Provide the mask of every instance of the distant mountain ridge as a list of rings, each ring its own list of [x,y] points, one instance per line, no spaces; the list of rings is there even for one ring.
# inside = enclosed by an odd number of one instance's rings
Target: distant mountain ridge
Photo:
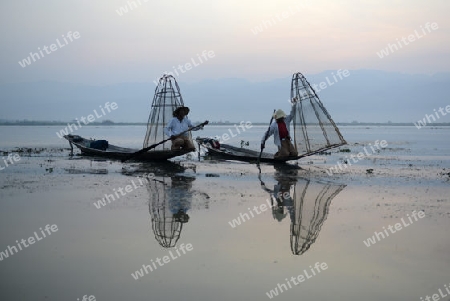
[[[349,70],[349,77],[338,78],[336,69],[315,74],[304,74],[309,82],[320,90],[319,96],[334,120],[341,123],[349,123],[356,120],[360,122],[376,122],[411,123],[423,119],[426,114],[432,114],[434,109],[450,105],[448,97],[450,90],[450,73],[440,73],[432,75],[413,75],[373,70]],[[142,123],[147,121],[155,88],[154,83],[126,83],[103,86],[95,86],[47,81],[40,82],[5,84],[0,84],[0,101],[2,105],[0,119],[11,120],[71,120],[87,115],[107,102],[117,102],[118,109],[95,121],[102,122],[105,118],[115,122]],[[235,122],[248,121],[255,123],[267,123],[273,110],[281,108],[288,112],[289,106],[291,76],[263,82],[253,82],[243,79],[230,79],[208,80],[190,84],[179,82],[185,104],[191,108],[190,119],[195,120],[210,120]],[[443,123],[450,122],[450,116],[444,116],[436,122]]]

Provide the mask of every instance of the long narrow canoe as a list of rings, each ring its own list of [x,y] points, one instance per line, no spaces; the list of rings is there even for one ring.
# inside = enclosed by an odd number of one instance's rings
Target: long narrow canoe
[[[195,139],[200,145],[208,150],[208,154],[212,156],[229,160],[235,160],[247,162],[257,162],[260,152],[252,150],[243,148],[240,148],[226,144],[220,144],[219,148],[214,147],[211,143],[212,138],[203,138],[199,137]],[[292,156],[280,158],[274,158],[274,154],[267,153],[263,152],[261,156],[260,162],[273,163],[281,163],[293,160],[296,160],[322,152],[332,148],[340,146],[340,144],[337,144],[324,147],[308,153],[302,154],[298,156]]]
[[[125,148],[109,144],[104,149],[100,149],[91,147],[91,144],[99,140],[90,139],[86,139],[80,136],[76,135],[65,135],[64,138],[68,140],[73,150],[72,144],[79,148],[82,154],[101,157],[112,159],[120,160],[124,159],[129,158],[130,154],[136,153],[140,149]],[[132,158],[132,160],[137,161],[165,161],[171,158],[183,155],[191,151],[185,150],[152,150],[145,153],[140,154]]]
[[[209,155],[225,159],[231,160],[235,160],[247,162],[257,162],[260,152],[252,150],[243,148],[239,148],[231,145],[225,144],[220,144],[220,148],[215,148],[210,142],[212,138],[203,138],[199,137],[195,139],[200,145],[208,150]],[[275,159],[273,154],[263,152],[260,161],[270,163],[279,163],[286,162],[292,160],[296,160],[304,156],[284,157]]]

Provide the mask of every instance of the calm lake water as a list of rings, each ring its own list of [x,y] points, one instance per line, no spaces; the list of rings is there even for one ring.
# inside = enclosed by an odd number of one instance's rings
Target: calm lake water
[[[450,167],[449,159],[450,153],[450,127],[429,127],[418,129],[414,126],[341,126],[340,130],[349,145],[340,148],[349,148],[353,155],[364,151],[364,146],[370,152],[369,144],[374,144],[376,140],[385,140],[388,146],[380,152],[384,160],[390,160],[389,164],[401,166],[405,164],[433,165],[437,166]],[[18,147],[39,148],[67,148],[69,143],[55,134],[63,128],[59,126],[0,126],[0,150],[12,150]],[[142,145],[146,130],[146,126],[86,126],[72,133],[89,138],[104,139],[115,145],[139,149]],[[225,143],[240,147],[243,142],[243,147],[259,151],[261,138],[267,128],[263,126],[254,126],[238,133],[234,125],[226,126],[212,126],[208,125],[203,130],[192,132],[194,137],[225,137],[230,139],[221,140]],[[318,161],[316,156],[304,158],[299,162],[304,164],[311,160],[316,164],[324,160],[335,163],[339,160],[343,161],[348,153],[340,153],[334,150],[330,156],[320,157]],[[266,152],[276,153],[276,148],[273,143],[273,137],[270,137],[266,143]],[[374,160],[364,160],[364,164],[371,166]],[[372,155],[371,159],[377,157]]]
[[[300,160],[301,169],[263,165],[261,176],[253,164],[197,160],[195,155],[176,164],[127,163],[77,156],[69,158],[68,143],[55,135],[62,127],[1,127],[0,151],[9,151],[18,147],[47,148],[44,152],[23,156],[19,162],[0,171],[0,295],[0,300],[82,300],[84,295],[95,296],[96,300],[295,300],[399,300],[416,300],[435,293],[450,282],[450,240],[447,230],[450,226],[449,180],[443,177],[430,180],[416,176],[396,177],[412,163],[419,171],[450,169],[450,127],[431,127],[418,130],[414,127],[378,127],[342,126],[341,130],[353,154],[376,140],[387,140],[388,147],[372,158],[360,163],[365,166],[386,167],[394,172],[387,175],[352,175],[328,177],[323,173],[309,172],[306,167],[332,163],[348,154],[335,151],[329,156],[317,156]],[[140,149],[146,128],[142,126],[83,127],[75,133],[83,136],[109,140],[113,144]],[[363,242],[385,228],[407,219],[414,211],[424,211],[425,218],[414,221],[396,233],[379,240],[368,248]],[[239,147],[241,140],[249,142],[249,148],[257,149],[266,126],[255,126],[226,142]],[[234,127],[208,126],[192,136],[214,136],[233,131]],[[45,226],[55,224],[58,230],[43,237]],[[29,241],[32,236],[35,243],[18,246],[22,239]],[[267,144],[269,150],[274,148],[271,139]],[[62,152],[50,151],[64,148]]]
[[[391,148],[400,153],[423,156],[446,155],[450,154],[450,127],[426,127],[418,130],[415,126],[339,126],[344,137],[350,145],[355,143],[364,144],[372,143],[377,140],[386,140]],[[56,135],[63,127],[59,126],[0,126],[0,149],[10,149],[16,147],[41,147],[52,148],[65,147],[68,143]],[[146,130],[146,126],[85,126],[72,133],[85,137],[91,137],[97,139],[105,139],[113,144],[126,147],[141,148]],[[229,140],[223,142],[239,146],[241,141],[250,142],[248,148],[259,149],[261,138],[267,128],[266,126],[253,126],[238,134],[234,125],[226,126],[208,125],[202,130],[193,132],[193,138],[198,136],[205,137],[223,136],[225,134],[229,134]],[[272,136],[267,143],[267,147],[273,147]]]

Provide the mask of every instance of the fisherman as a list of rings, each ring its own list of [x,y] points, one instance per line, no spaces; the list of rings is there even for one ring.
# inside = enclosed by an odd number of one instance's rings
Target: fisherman
[[[183,149],[191,151],[195,151],[195,146],[190,138],[189,133],[184,131],[188,131],[191,127],[194,131],[202,129],[204,127],[194,128],[191,121],[190,121],[187,116],[190,111],[188,107],[182,106],[174,110],[172,118],[164,129],[164,133],[169,136],[172,142],[171,150],[178,150]],[[186,132],[182,134],[182,132]]]
[[[273,121],[268,130],[263,137],[261,143],[261,151],[263,150],[265,145],[265,141],[272,135],[274,135],[274,143],[278,148],[278,152],[275,153],[274,158],[293,157],[298,156],[298,153],[291,141],[291,138],[289,133],[290,123],[293,119],[295,115],[295,102],[298,100],[294,97],[291,101],[293,105],[289,116],[286,116],[285,112],[280,109],[275,112],[273,116],[276,121]]]

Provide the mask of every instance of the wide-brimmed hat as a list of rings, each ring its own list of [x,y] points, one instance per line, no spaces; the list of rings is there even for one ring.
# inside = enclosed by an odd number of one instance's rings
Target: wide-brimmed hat
[[[286,115],[284,111],[280,109],[276,111],[273,116],[276,119],[278,119],[286,117]]]
[[[190,110],[189,107],[188,107],[183,106],[179,107],[173,111],[173,116],[177,116],[180,111],[182,110],[186,110],[186,115],[188,114]]]

